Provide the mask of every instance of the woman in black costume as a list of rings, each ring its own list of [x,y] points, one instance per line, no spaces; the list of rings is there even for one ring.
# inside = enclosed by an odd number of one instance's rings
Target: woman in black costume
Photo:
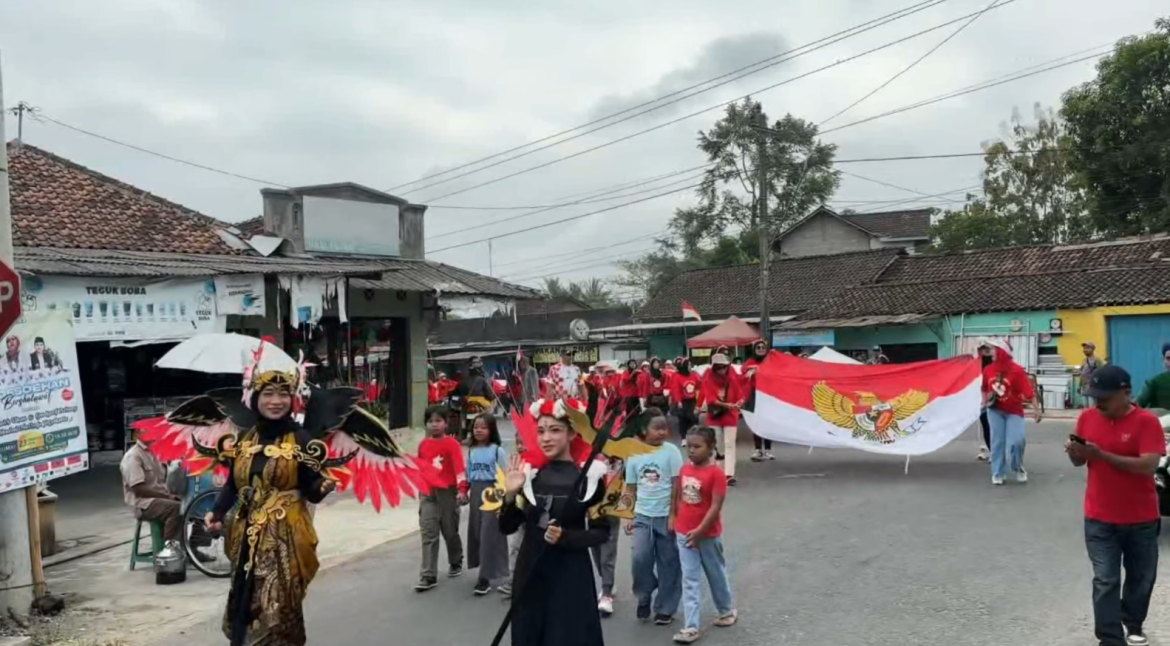
[[[593,461],[584,476],[572,456],[573,431],[563,401],[546,401],[534,406],[538,436],[538,450],[549,460],[541,469],[535,469],[519,456],[513,456],[505,480],[505,503],[500,515],[501,530],[506,534],[524,531],[523,542],[515,565],[514,608],[511,629],[513,646],[604,646],[589,548],[606,543],[611,526],[603,519],[595,523],[588,520],[588,509],[602,500],[606,488],[597,484],[606,471],[605,462]]]

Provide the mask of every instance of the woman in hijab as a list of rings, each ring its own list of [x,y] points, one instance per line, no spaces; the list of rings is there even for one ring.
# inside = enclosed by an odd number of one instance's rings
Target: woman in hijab
[[[654,407],[664,411],[668,408],[668,402],[666,397],[667,383],[667,376],[663,369],[661,360],[656,357],[651,359],[648,369],[640,376],[640,395],[644,401],[647,408]]]
[[[319,502],[334,489],[335,483],[310,467],[301,457],[309,454],[310,435],[292,418],[292,400],[297,381],[295,374],[273,371],[262,373],[254,382],[251,404],[259,419],[254,428],[241,434],[230,462],[230,475],[214,507],[205,520],[210,531],[220,530],[225,516],[239,502],[241,506],[229,528],[229,554],[235,568],[222,627],[232,646],[302,646],[307,643],[302,606],[308,586],[317,572],[317,536],[306,504]]]
[[[763,340],[757,342],[753,345],[752,356],[743,364],[744,376],[744,383],[746,394],[745,410],[754,411],[756,395],[756,373],[768,356],[768,346]],[[753,432],[754,450],[751,457],[751,461],[775,460],[772,451],[772,440],[760,437]]]
[[[637,360],[632,358],[627,361],[625,374],[621,376],[619,395],[625,403],[625,413],[631,418],[640,412],[642,407],[641,402],[640,384],[639,380],[641,372]]]

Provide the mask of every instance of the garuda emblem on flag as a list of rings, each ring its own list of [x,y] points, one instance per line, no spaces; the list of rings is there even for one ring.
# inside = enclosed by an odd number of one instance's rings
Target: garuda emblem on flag
[[[815,411],[822,419],[851,432],[854,438],[866,441],[888,444],[913,432],[899,425],[916,414],[930,401],[930,394],[922,390],[910,389],[888,401],[883,401],[873,393],[865,391],[854,392],[856,399],[844,395],[822,381],[812,387],[812,399]]]

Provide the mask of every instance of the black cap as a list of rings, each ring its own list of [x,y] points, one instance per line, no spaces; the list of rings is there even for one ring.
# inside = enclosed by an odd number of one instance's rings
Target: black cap
[[[1131,378],[1129,373],[1122,367],[1115,365],[1106,365],[1093,372],[1089,386],[1089,395],[1095,398],[1105,398],[1123,390],[1131,388]]]

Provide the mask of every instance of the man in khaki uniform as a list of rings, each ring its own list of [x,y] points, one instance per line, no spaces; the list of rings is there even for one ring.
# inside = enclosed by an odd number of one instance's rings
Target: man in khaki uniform
[[[181,528],[180,497],[169,493],[166,487],[166,469],[143,442],[138,437],[136,432],[136,442],[125,454],[120,463],[125,501],[134,511],[135,517],[142,520],[162,522],[164,527],[164,537],[167,541],[178,540]]]

